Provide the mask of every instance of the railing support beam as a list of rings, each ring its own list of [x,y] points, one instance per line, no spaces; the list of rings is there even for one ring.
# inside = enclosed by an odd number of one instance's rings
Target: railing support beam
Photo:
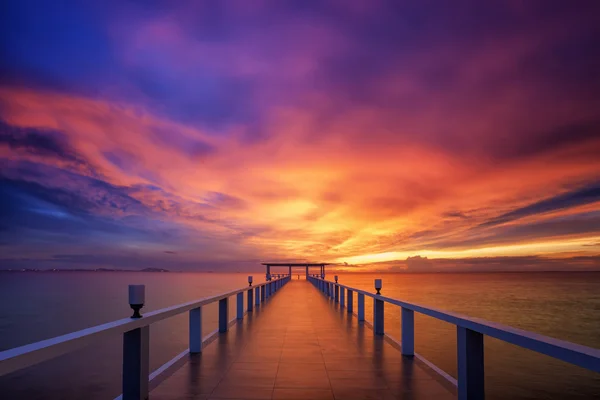
[[[241,292],[237,294],[237,318],[238,320],[243,319],[244,315],[244,299],[243,292]]]
[[[363,293],[358,293],[357,302],[357,307],[358,321],[360,322],[364,322],[365,320],[365,297]]]
[[[402,355],[407,356],[414,356],[414,311],[406,308],[401,308],[401,322],[402,326],[401,337],[401,351]]]
[[[256,287],[255,290],[255,305],[258,306],[259,306],[261,301],[260,292],[260,287]]]
[[[340,304],[342,308],[345,306],[345,288],[341,287],[340,288]]]
[[[463,327],[457,326],[457,344],[458,376],[458,396],[459,400],[483,400],[485,396],[484,383],[484,358],[483,335],[480,333]]]
[[[190,353],[194,354],[202,352],[202,307],[198,307],[193,309],[189,311],[189,343]]]
[[[253,310],[254,301],[253,297],[254,291],[253,293],[253,288],[249,288],[247,292],[247,310],[248,312],[252,312]]]
[[[339,289],[340,289],[338,285],[336,284],[335,283],[334,295],[334,299],[336,303],[339,303]]]
[[[373,314],[374,322],[373,320],[374,330],[375,335],[384,335],[384,304],[383,300],[380,300],[374,297],[374,310]]]
[[[228,300],[229,300],[226,296],[226,298],[219,300],[219,332],[227,332],[228,330],[229,321],[228,316]]]
[[[346,303],[347,311],[348,313],[352,314],[353,310],[353,291],[349,289],[347,291],[347,305]]]
[[[145,400],[149,398],[149,326],[139,328],[128,331],[123,334],[123,374],[122,389],[123,391],[122,400]]]

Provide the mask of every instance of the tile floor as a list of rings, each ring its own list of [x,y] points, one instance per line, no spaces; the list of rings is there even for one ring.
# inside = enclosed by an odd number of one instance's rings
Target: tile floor
[[[455,391],[446,383],[420,362],[402,357],[397,349],[380,337],[374,337],[371,329],[360,324],[308,282],[301,280],[288,283],[265,303],[204,349],[203,354],[191,356],[187,362],[150,393],[150,400],[271,399],[353,400],[358,399],[456,399]]]

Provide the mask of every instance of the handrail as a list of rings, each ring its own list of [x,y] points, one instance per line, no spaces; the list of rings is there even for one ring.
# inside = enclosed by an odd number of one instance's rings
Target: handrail
[[[460,326],[515,345],[529,349],[596,372],[600,372],[600,350],[528,331],[474,317],[408,302],[399,300],[343,285],[338,283],[337,285],[357,293],[411,310],[455,325]]]
[[[125,318],[33,343],[10,349],[0,352],[0,376],[10,373],[78,349],[91,344],[107,336],[124,334],[147,327],[154,323],[186,312],[196,310],[206,305],[227,300],[233,296],[238,296],[238,319],[243,316],[243,293],[248,291],[247,311],[251,311],[253,307],[263,301],[290,280],[289,275],[280,278],[220,294],[203,298],[145,313],[142,319]],[[224,312],[225,326],[229,323],[227,312]],[[257,295],[255,305],[251,292],[256,291]],[[197,322],[201,324],[201,319]]]
[[[522,347],[533,350],[596,372],[600,372],[600,350],[528,331],[497,323],[435,308],[399,300],[376,294],[344,285],[338,284],[339,286],[365,295],[392,304],[459,326],[473,330],[494,338]]]
[[[567,362],[600,373],[600,350],[501,324],[452,312],[392,298],[352,287],[318,277],[309,276],[308,279],[323,292],[344,307],[344,291],[348,291],[348,312],[352,314],[352,293],[358,293],[359,320],[364,321],[364,296],[373,298],[375,302],[373,328],[375,334],[384,335],[383,315],[383,304],[387,303],[402,307],[402,338],[401,345],[403,355],[414,356],[414,320],[413,313],[417,312],[457,326],[459,375],[458,383],[459,391],[459,398],[481,398],[471,392],[482,393],[483,387],[483,382],[472,382],[483,379],[483,335],[487,336]],[[407,346],[402,345],[405,340]],[[471,393],[467,397],[466,392]]]

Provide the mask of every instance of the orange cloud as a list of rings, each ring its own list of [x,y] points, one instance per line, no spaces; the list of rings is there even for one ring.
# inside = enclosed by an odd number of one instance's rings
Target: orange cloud
[[[287,258],[361,262],[395,259],[418,254],[434,257],[539,254],[551,252],[555,243],[556,252],[580,250],[582,243],[598,239],[598,229],[554,231],[541,229],[504,235],[508,230],[598,211],[598,202],[586,202],[541,213],[532,212],[521,219],[490,227],[481,225],[508,212],[593,182],[598,178],[600,142],[596,137],[525,157],[496,161],[483,154],[466,154],[429,145],[428,141],[399,136],[378,125],[379,111],[358,109],[323,124],[309,111],[301,109],[273,109],[265,139],[248,143],[238,129],[222,132],[211,132],[155,116],[142,108],[56,93],[5,88],[0,91],[3,119],[12,126],[55,130],[62,133],[78,158],[91,167],[87,170],[61,159],[2,148],[2,157],[17,162],[25,159],[95,177],[116,186],[128,188],[128,195],[145,206],[153,219],[175,223],[204,237],[213,237],[218,244],[233,240],[249,255],[267,258]],[[78,190],[77,184],[58,179],[40,183]],[[187,237],[191,254],[195,238]],[[122,211],[120,219],[137,211]],[[590,228],[598,217],[586,220]],[[466,245],[455,248],[462,239]]]

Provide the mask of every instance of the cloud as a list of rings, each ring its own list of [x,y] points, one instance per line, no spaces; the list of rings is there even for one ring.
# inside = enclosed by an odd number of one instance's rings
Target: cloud
[[[541,214],[592,203],[600,202],[600,183],[594,183],[594,184],[566,192],[537,202],[506,213],[482,224],[482,226],[492,226],[516,220],[525,217],[537,214]]]
[[[600,271],[600,256],[584,256],[559,258],[535,256],[511,257],[488,257],[453,259],[430,259],[426,257],[416,256],[404,260],[390,261],[379,263],[354,266],[354,270],[374,270],[388,272],[427,273],[460,272],[493,272],[506,271],[510,272],[561,271]]]
[[[43,21],[21,6],[11,7],[11,25],[0,27],[16,39],[0,62],[0,124],[0,162],[13,208],[25,196],[33,206],[19,215],[48,210],[43,223],[30,225],[38,239],[62,228],[59,216],[91,219],[90,238],[79,238],[84,248],[103,234],[105,225],[122,229],[119,246],[137,246],[147,252],[159,242],[162,231],[177,245],[157,250],[182,263],[193,257],[256,259],[290,257],[319,260],[397,252],[476,248],[590,237],[597,234],[600,102],[594,41],[600,32],[594,17],[597,6],[575,7],[566,3],[551,6],[459,2],[432,12],[429,5],[382,1],[313,3],[298,7],[288,3],[261,3],[248,8],[242,1],[209,6],[200,3],[128,4],[116,15],[108,3],[91,10],[84,5],[57,5]],[[73,16],[60,32],[49,28],[64,16]],[[17,218],[3,224],[5,232],[18,231]],[[16,251],[28,235],[11,240]],[[93,49],[71,38],[84,37]]]

